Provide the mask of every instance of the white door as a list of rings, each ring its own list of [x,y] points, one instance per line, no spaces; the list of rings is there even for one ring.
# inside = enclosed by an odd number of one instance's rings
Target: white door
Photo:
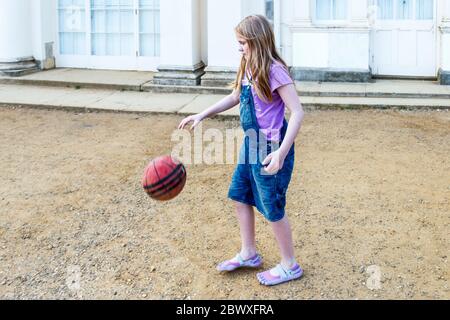
[[[435,25],[436,21],[435,6],[436,4],[434,0],[376,0],[376,17],[372,32],[372,59],[371,63],[373,75],[404,76],[436,77],[436,30]]]
[[[57,67],[74,67],[104,69],[133,70],[155,70],[159,63],[160,30],[159,13],[159,0],[58,0],[58,39],[56,61]]]

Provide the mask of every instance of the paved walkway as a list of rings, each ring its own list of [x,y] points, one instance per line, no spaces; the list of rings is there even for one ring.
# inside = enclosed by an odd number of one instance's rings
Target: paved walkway
[[[223,88],[168,86],[157,86],[152,83],[153,73],[149,72],[95,70],[76,69],[54,69],[17,78],[0,77],[0,104],[53,108],[70,108],[83,109],[190,114],[200,112],[228,94],[231,89]],[[335,83],[301,82],[295,83],[303,107],[310,108],[414,108],[450,109],[450,86],[442,86],[432,81],[404,80],[378,80],[373,83]],[[238,107],[221,114],[225,116],[238,116]]]
[[[224,96],[218,95],[186,94],[180,93],[175,94],[112,90],[102,89],[80,89],[57,87],[31,86],[16,85],[0,85],[0,104],[7,105],[17,105],[49,108],[54,107],[58,108],[71,109],[109,110],[122,111],[149,112],[174,113],[180,113],[184,114],[195,113],[219,100]],[[236,110],[232,110],[231,115],[237,115]]]

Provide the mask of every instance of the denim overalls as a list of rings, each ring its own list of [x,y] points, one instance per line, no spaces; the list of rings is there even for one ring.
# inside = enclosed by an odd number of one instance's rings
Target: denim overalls
[[[228,194],[230,199],[256,207],[264,216],[269,221],[274,222],[283,218],[285,213],[286,193],[291,177],[294,165],[294,143],[291,147],[285,159],[283,166],[276,174],[270,175],[264,171],[264,167],[261,163],[267,155],[279,148],[265,138],[264,134],[259,134],[260,130],[256,117],[254,103],[250,85],[243,85],[240,97],[240,117],[241,125],[245,133],[245,137],[240,151],[239,162],[234,172]],[[284,118],[281,133],[281,139],[280,144],[284,137],[287,129],[287,122]]]

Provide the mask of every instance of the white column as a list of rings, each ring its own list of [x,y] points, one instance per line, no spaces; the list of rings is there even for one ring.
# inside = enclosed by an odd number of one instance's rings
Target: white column
[[[36,60],[39,61],[41,69],[50,69],[55,67],[55,62],[54,51],[56,47],[57,21],[57,13],[56,8],[57,4],[57,0],[31,0],[31,7],[32,40],[33,55]]]
[[[208,36],[207,23],[208,19],[207,14],[207,9],[208,1],[206,0],[200,0],[200,4],[201,28],[200,26],[201,32],[201,59],[207,66],[208,62],[208,49],[207,45],[208,43],[207,34]]]
[[[202,84],[207,86],[222,85],[232,82],[235,78],[235,73],[239,65],[241,56],[238,50],[238,44],[236,38],[234,29],[243,18],[242,10],[247,7],[242,0],[230,0],[224,1],[208,0],[208,11],[207,15],[208,23],[208,67],[204,70],[208,73],[202,78]]]
[[[441,64],[439,72],[439,78],[441,84],[450,85],[450,1],[446,0],[438,0],[438,6],[440,6],[439,11],[442,12],[441,21],[438,22],[440,32],[441,50]]]
[[[450,2],[447,0],[437,0],[440,1],[440,6],[442,7],[443,15],[442,21],[445,23],[449,24],[450,22]]]
[[[0,73],[11,75],[21,75],[25,70],[34,69],[36,66],[33,60],[31,17],[31,0],[0,0]]]
[[[280,37],[278,40],[280,44],[280,51],[281,55],[284,59],[288,66],[292,66],[293,61],[292,48],[293,38],[293,34],[291,28],[295,16],[294,11],[295,0],[279,0],[278,8],[280,11]]]
[[[161,64],[158,68],[159,72],[155,75],[154,82],[158,84],[193,85],[200,84],[200,78],[203,73],[204,64],[201,60],[201,29],[200,31],[201,19],[200,13],[201,11],[200,0],[164,0],[160,2],[160,21],[161,25],[160,30],[161,48],[160,52],[161,60]]]
[[[32,57],[32,53],[31,20],[31,0],[16,0],[12,1],[8,0],[0,0],[0,59],[5,60],[12,60]]]

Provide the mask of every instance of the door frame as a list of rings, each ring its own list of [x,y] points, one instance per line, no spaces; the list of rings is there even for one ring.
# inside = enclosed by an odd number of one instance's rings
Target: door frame
[[[134,47],[133,51],[137,53],[132,56],[96,56],[91,54],[92,50],[91,41],[91,9],[90,0],[85,0],[85,49],[86,53],[83,55],[75,55],[61,54],[60,48],[59,25],[59,18],[58,1],[56,0],[54,6],[54,12],[56,12],[56,24],[55,28],[56,32],[55,57],[56,67],[97,69],[120,70],[153,71],[157,71],[157,68],[160,63],[160,56],[155,57],[141,56],[139,54],[140,47],[139,12],[139,0],[133,0],[133,8],[135,17],[134,24]]]
[[[370,25],[369,56],[369,67],[373,78],[387,78],[410,79],[424,79],[437,80],[440,63],[440,51],[439,30],[438,26],[439,20],[439,9],[441,6],[441,0],[434,0],[434,8],[433,6],[434,18],[433,23],[434,35],[435,51],[434,53],[435,57],[434,76],[415,76],[393,75],[388,75],[376,74],[375,71],[375,25]],[[377,0],[368,0],[368,5],[372,7],[377,7]]]

